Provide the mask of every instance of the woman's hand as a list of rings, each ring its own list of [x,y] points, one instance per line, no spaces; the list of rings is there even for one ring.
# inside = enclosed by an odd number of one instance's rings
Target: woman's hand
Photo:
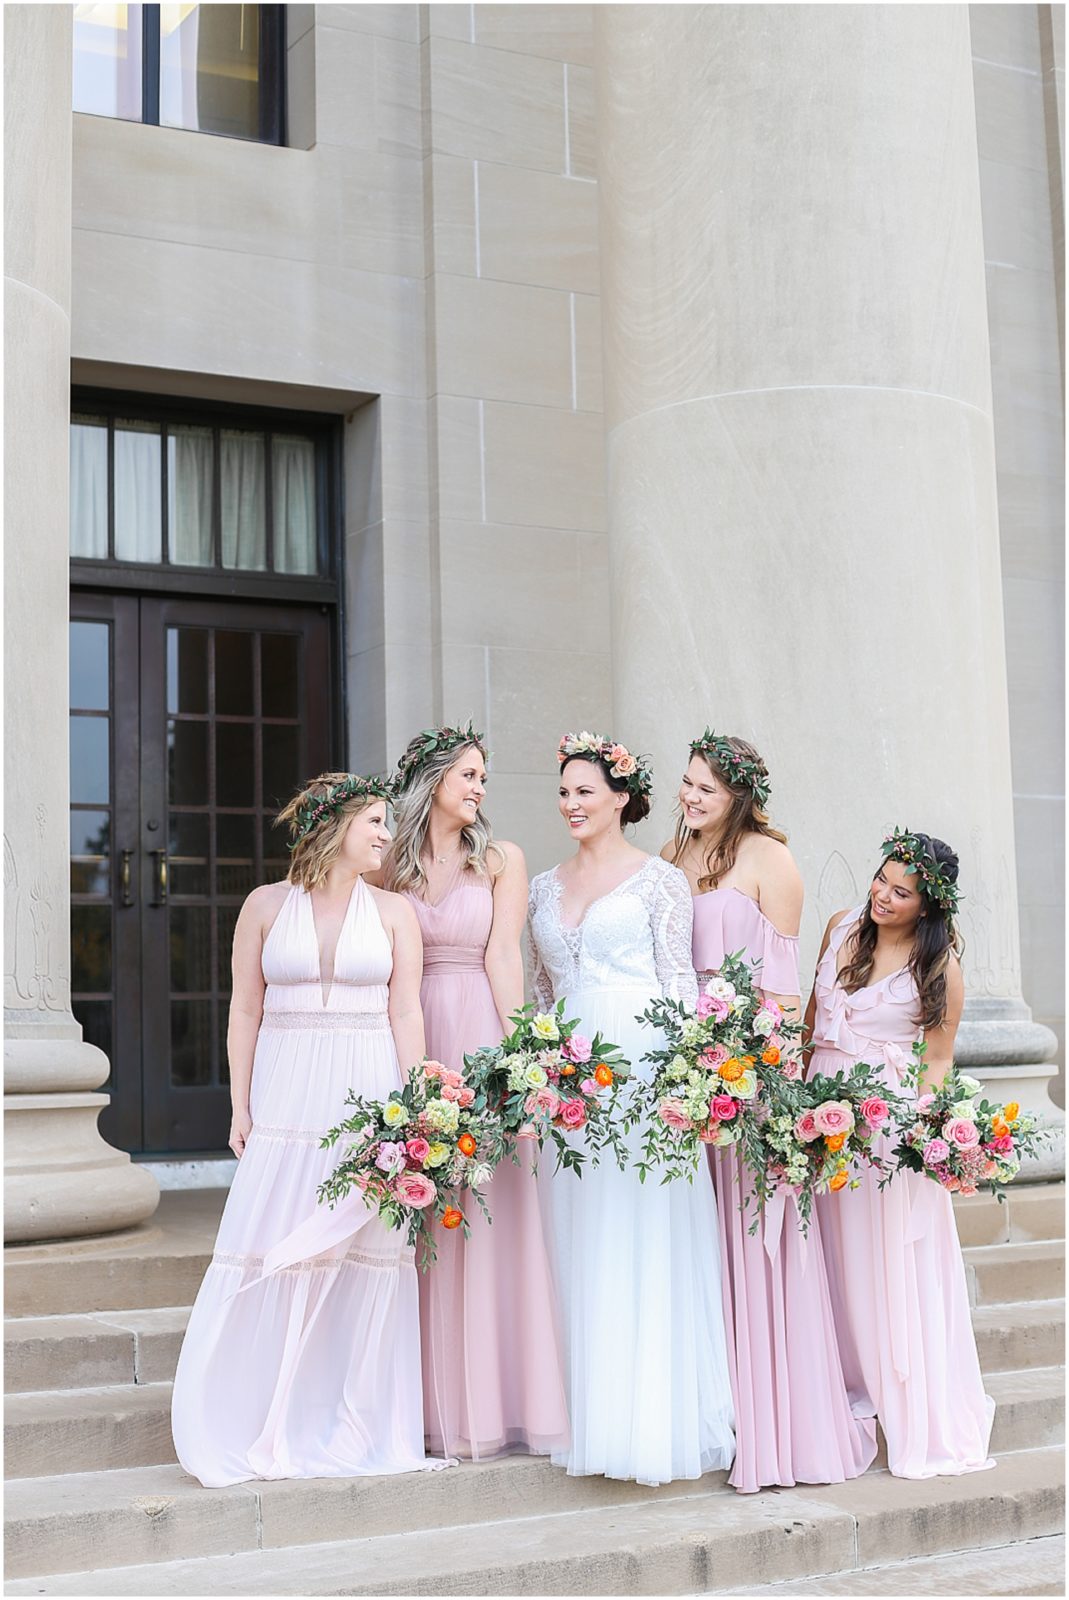
[[[240,1160],[252,1129],[252,1120],[249,1112],[235,1110],[232,1115],[231,1127],[228,1142],[236,1157]]]

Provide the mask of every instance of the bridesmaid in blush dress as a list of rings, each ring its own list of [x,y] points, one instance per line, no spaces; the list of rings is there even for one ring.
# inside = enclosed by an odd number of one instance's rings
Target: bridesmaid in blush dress
[[[793,1196],[773,1195],[755,1232],[750,1232],[756,1205],[753,1183],[736,1149],[708,1150],[717,1198],[725,1314],[735,1411],[736,1455],[729,1482],[742,1493],[768,1486],[840,1482],[862,1474],[877,1455],[874,1424],[853,1415],[837,1348],[836,1331],[816,1220],[803,1237]],[[798,930],[803,900],[802,882],[783,835],[770,827],[765,812],[769,790],[767,769],[748,743],[708,731],[694,743],[679,794],[681,815],[676,837],[661,853],[684,871],[694,894],[693,962],[700,981],[718,971],[726,955],[740,952],[757,969],[760,988],[796,1020],[799,1012]]]
[[[467,1213],[471,1236],[442,1232],[437,1238],[437,1261],[419,1281],[426,1436],[431,1450],[478,1460],[511,1450],[546,1454],[567,1444],[568,1426],[554,1294],[534,1176],[527,1161],[522,1167],[505,1161],[484,1190],[492,1221],[472,1205]],[[424,950],[421,996],[429,1055],[451,1068],[462,1069],[464,1053],[500,1042],[525,996],[521,941],[528,897],[523,853],[514,844],[493,840],[481,807],[487,782],[482,737],[469,727],[437,728],[414,737],[399,764],[396,835],[384,868],[384,883],[405,895],[420,921]]]
[[[878,1176],[865,1170],[858,1186],[816,1200],[844,1367],[855,1409],[877,1417],[886,1439],[890,1472],[908,1478],[963,1474],[995,1465],[987,1455],[995,1404],[985,1392],[972,1326],[965,1272],[949,1192],[923,1174],[903,1170],[881,1191]],[[810,1072],[831,1075],[860,1059],[873,1064],[890,1089],[901,1094],[913,1043],[922,1038],[927,1048],[921,1092],[939,1087],[951,1065],[964,992],[954,920],[958,860],[947,844],[928,835],[895,834],[888,839],[865,904],[832,917],[825,934],[805,1022],[811,1046]],[[888,1158],[894,1141],[877,1134],[873,1150]]]

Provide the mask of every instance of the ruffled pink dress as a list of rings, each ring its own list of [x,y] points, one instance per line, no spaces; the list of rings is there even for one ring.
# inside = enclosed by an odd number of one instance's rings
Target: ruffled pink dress
[[[528,1158],[522,1167],[503,1161],[483,1192],[493,1220],[489,1224],[474,1203],[464,1207],[471,1233],[436,1231],[437,1262],[420,1277],[420,1311],[426,1436],[432,1450],[479,1460],[512,1449],[544,1454],[567,1446],[569,1431],[554,1288],[544,1237],[536,1183]],[[455,1069],[462,1069],[464,1053],[499,1042],[503,1032],[483,961],[494,914],[489,882],[466,872],[434,905],[407,893],[422,927],[425,973],[421,989],[428,1055]]]
[[[802,1234],[794,1197],[773,1196],[755,1232],[749,1232],[757,1211],[753,1183],[736,1150],[708,1150],[716,1193],[722,1260],[722,1284],[737,1445],[730,1481],[741,1492],[754,1492],[765,1486],[840,1482],[864,1473],[877,1452],[874,1423],[853,1414],[838,1351],[831,1297],[821,1248],[819,1222],[814,1214],[807,1239]],[[693,960],[700,977],[717,972],[727,955],[740,952],[756,968],[759,985],[770,994],[794,995],[799,993],[798,939],[779,932],[749,895],[727,886],[694,898]]]
[[[988,1450],[995,1404],[985,1391],[973,1334],[965,1272],[949,1194],[923,1175],[902,1171],[881,1192],[877,1175],[865,1170],[858,1187],[817,1199],[822,1242],[831,1287],[843,1366],[855,1411],[877,1416],[886,1440],[890,1472],[912,1478],[959,1474],[994,1466]],[[913,1044],[922,1032],[916,1022],[917,990],[907,968],[850,994],[836,981],[843,941],[860,916],[859,907],[836,926],[815,976],[816,1011],[810,1072],[831,1075],[862,1059],[874,1065],[889,1088],[899,1091]],[[878,1136],[874,1152],[890,1156],[891,1139]]]

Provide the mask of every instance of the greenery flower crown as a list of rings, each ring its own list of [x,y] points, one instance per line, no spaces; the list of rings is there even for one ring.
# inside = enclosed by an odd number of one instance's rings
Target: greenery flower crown
[[[711,757],[729,783],[741,783],[749,789],[757,805],[763,810],[767,808],[771,792],[769,774],[763,761],[750,759],[737,752],[726,738],[706,728],[702,736],[690,744],[691,755],[700,754]]]
[[[394,796],[394,782],[388,778],[368,777],[352,774],[342,782],[333,786],[321,797],[311,796],[299,810],[292,824],[294,837],[288,848],[293,851],[301,841],[325,816],[335,814],[348,802],[355,799],[380,799],[390,802]]]
[[[956,912],[960,897],[956,882],[952,880],[945,865],[936,861],[929,844],[925,844],[914,834],[896,828],[893,833],[885,837],[881,848],[884,861],[893,859],[905,865],[907,873],[916,873],[920,879],[920,892],[929,900],[941,908],[949,920]]]
[[[453,727],[443,726],[426,730],[415,736],[398,761],[398,772],[395,781],[398,794],[402,793],[422,766],[436,754],[472,745],[477,747],[485,760],[487,755],[483,734],[475,729],[470,720],[465,727]]]
[[[607,764],[613,777],[624,780],[631,794],[647,796],[652,795],[653,777],[648,758],[634,755],[609,737],[583,731],[579,733],[566,733],[560,740],[557,756],[560,765],[573,756],[592,754]]]

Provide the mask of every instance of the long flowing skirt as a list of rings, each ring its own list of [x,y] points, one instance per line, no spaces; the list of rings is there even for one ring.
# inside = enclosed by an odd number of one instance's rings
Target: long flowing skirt
[[[803,1237],[794,1200],[775,1196],[754,1232],[749,1231],[758,1213],[752,1179],[735,1149],[709,1150],[717,1201],[723,1283],[737,1446],[730,1482],[743,1493],[766,1486],[840,1482],[862,1474],[875,1458],[877,1448],[874,1422],[853,1416],[837,1348],[835,1327],[816,1214],[807,1237]]]
[[[732,1408],[716,1249],[716,1206],[708,1170],[702,1162],[693,1182],[660,1183],[654,1174],[643,1184],[632,1166],[622,1173],[609,1153],[595,1170],[586,1165],[582,1178],[555,1166],[553,1147],[547,1144],[540,1161],[541,1188],[552,1228],[554,1261],[561,1303],[572,1436],[571,1449],[553,1452],[552,1459],[573,1474],[599,1474],[654,1485],[728,1467],[733,1456]],[[566,1015],[580,1018],[585,1035],[601,1034],[619,1045],[636,1069],[655,1036],[634,1021],[650,999],[642,990],[592,989],[567,997]]]
[[[317,1211],[316,1188],[338,1162],[337,1152],[318,1147],[323,1132],[341,1118],[348,1089],[383,1098],[400,1082],[389,1028],[275,1028],[263,1026],[257,1043],[252,1088],[253,1129],[228,1196],[213,1257],[193,1307],[172,1391],[172,1425],[177,1454],[185,1469],[212,1488],[255,1478],[352,1476],[406,1471],[424,1467],[417,1283],[413,1253],[400,1233],[385,1229],[377,1218],[366,1219],[348,1244],[262,1277],[264,1255]]]
[[[437,1262],[419,1278],[425,1422],[428,1447],[436,1452],[480,1459],[513,1449],[543,1454],[566,1445],[569,1431],[562,1370],[556,1300],[535,1180],[528,1152],[521,1166],[503,1162],[484,1191],[491,1221],[470,1201],[464,1207],[471,1233],[436,1231]],[[421,990],[429,1055],[459,1071],[464,1053],[499,1041],[501,1028],[488,979],[481,970],[426,975]]]
[[[865,1170],[857,1187],[818,1199],[817,1205],[844,1373],[856,1414],[877,1417],[886,1439],[889,1469],[898,1476],[918,1478],[980,1470],[995,1465],[987,1455],[995,1404],[985,1392],[972,1327],[965,1271],[949,1194],[924,1175],[902,1172],[881,1192],[877,1175]],[[839,1051],[816,1049],[809,1072],[832,1075],[844,1065]],[[891,1140],[879,1136],[873,1143],[876,1155],[890,1156]]]

